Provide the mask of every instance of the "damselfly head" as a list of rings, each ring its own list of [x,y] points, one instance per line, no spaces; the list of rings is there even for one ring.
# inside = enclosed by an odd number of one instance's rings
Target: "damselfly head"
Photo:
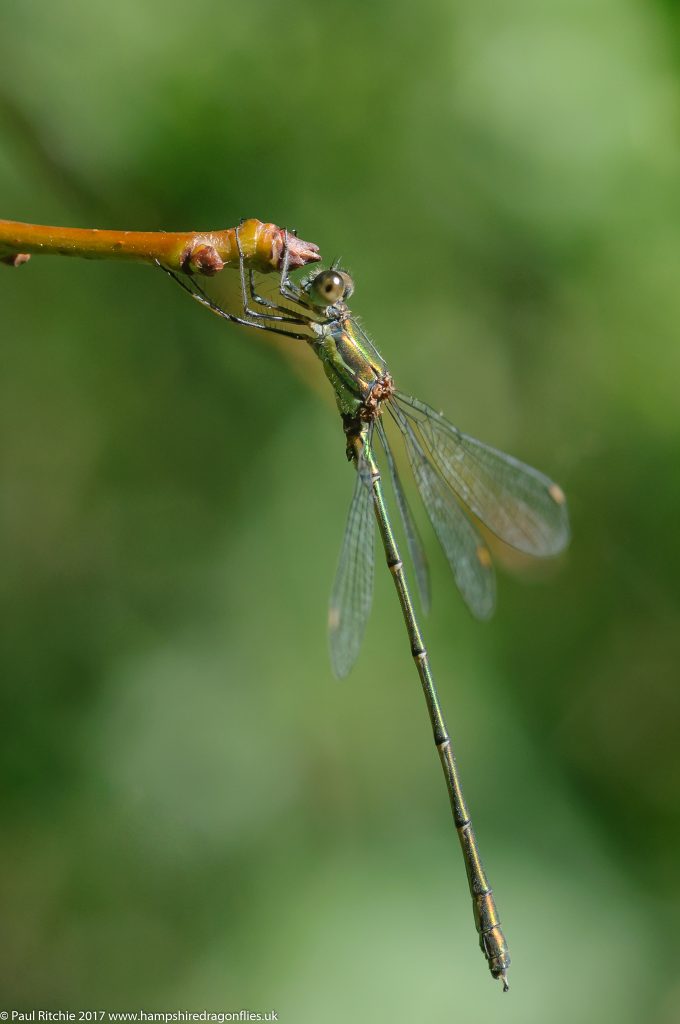
[[[303,286],[313,304],[325,307],[332,306],[340,302],[344,302],[352,295],[354,288],[354,283],[350,275],[343,271],[336,269],[328,269],[313,276]]]

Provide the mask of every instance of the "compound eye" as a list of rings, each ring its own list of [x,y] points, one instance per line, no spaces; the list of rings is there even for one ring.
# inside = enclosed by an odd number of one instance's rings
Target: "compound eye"
[[[332,305],[339,301],[345,295],[346,283],[342,274],[336,271],[328,270],[321,273],[312,281],[310,289],[315,300],[316,300],[327,306]]]
[[[343,280],[344,286],[344,290],[343,299],[346,300],[350,298],[354,290],[354,282],[351,276],[347,273],[343,271],[338,272]]]

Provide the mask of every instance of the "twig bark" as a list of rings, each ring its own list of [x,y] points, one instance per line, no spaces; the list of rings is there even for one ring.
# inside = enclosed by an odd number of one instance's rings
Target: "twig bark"
[[[235,228],[216,231],[178,232],[146,232],[88,229],[44,226],[0,219],[0,262],[15,267],[25,263],[32,254],[53,254],[91,259],[107,259],[159,263],[174,271],[212,276],[228,265],[238,265],[239,257]],[[249,218],[242,222],[239,229],[239,241],[246,264],[254,269],[264,273],[280,269],[285,243],[285,231],[276,225]],[[288,234],[288,265],[292,269],[320,260],[318,246]]]

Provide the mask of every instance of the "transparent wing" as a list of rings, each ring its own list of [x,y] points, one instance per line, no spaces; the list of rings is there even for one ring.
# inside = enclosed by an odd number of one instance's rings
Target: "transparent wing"
[[[364,460],[360,459],[357,469],[356,480],[329,606],[329,644],[332,669],[337,678],[344,678],[350,671],[359,653],[372,601],[374,573],[374,524],[372,502],[372,485],[370,472]]]
[[[414,428],[398,407],[390,406],[390,410],[403,434],[409,459],[418,489],[435,532],[446,556],[461,594],[473,614],[480,619],[487,619],[493,614],[496,594],[495,579],[490,553],[476,528],[466,515],[449,487],[429,460],[417,436]]]
[[[569,540],[569,521],[565,497],[560,487],[544,475],[520,461],[460,432],[441,415],[419,400],[398,394],[399,405],[411,422],[417,435],[440,473],[464,504],[500,539],[519,550],[534,556],[553,556],[565,548]]]
[[[409,507],[383,425],[380,420],[376,420],[377,431],[386,456],[392,484],[403,525],[423,609],[427,613],[430,607],[430,591],[429,568],[421,538]]]

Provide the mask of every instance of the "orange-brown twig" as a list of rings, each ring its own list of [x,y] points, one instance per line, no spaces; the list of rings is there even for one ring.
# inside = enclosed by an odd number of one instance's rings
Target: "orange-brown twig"
[[[174,271],[212,276],[227,266],[237,266],[239,259],[235,227],[219,231],[175,232],[143,232],[55,227],[0,220],[0,262],[16,267],[27,261],[30,254],[53,254],[94,259],[130,260],[151,263],[159,262],[165,267]],[[239,242],[246,264],[256,270],[266,272],[280,269],[285,242],[284,230],[273,224],[250,219],[240,223]],[[288,234],[289,267],[293,269],[320,260],[318,246]]]

